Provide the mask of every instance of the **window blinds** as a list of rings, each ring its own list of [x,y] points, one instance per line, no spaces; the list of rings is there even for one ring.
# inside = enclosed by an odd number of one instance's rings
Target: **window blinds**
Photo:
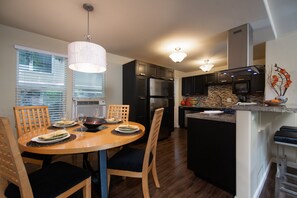
[[[78,72],[74,71],[73,80],[73,97],[76,98],[103,98],[105,93],[104,92],[104,73],[86,73]]]
[[[17,52],[17,71],[16,82],[16,105],[20,106],[41,105],[48,105],[51,121],[59,120],[61,115],[66,111],[66,72],[67,58],[53,53],[47,52],[16,46]]]

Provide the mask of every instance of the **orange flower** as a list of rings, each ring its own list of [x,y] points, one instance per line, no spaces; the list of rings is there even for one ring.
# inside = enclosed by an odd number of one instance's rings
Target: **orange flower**
[[[274,65],[275,69],[274,71],[278,74],[270,75],[269,78],[270,78],[269,80],[270,82],[269,83],[278,96],[284,96],[287,90],[292,82],[290,78],[290,74],[284,69],[280,67],[276,64]],[[272,70],[271,71],[272,73]]]

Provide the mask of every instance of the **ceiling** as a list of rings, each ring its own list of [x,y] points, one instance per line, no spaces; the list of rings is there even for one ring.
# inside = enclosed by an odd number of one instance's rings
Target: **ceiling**
[[[0,0],[0,24],[6,25],[69,42],[80,40],[84,40],[87,32],[87,13],[82,7],[83,3],[91,3],[94,7],[94,11],[90,13],[90,27],[91,41],[104,47],[110,53],[130,58],[136,59],[186,72],[196,71],[205,59],[209,59],[217,67],[227,65],[227,35],[226,31],[246,23],[250,23],[254,31],[254,58],[259,59],[265,56],[264,42],[273,39],[288,32],[297,30],[297,0],[291,0],[216,0],[127,0],[123,1],[95,0]],[[173,63],[168,56],[178,46],[189,55],[180,63]]]

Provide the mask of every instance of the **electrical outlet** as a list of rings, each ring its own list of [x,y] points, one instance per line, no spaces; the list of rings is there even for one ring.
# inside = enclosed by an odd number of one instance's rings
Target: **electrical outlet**
[[[227,102],[232,102],[231,98],[227,98]]]

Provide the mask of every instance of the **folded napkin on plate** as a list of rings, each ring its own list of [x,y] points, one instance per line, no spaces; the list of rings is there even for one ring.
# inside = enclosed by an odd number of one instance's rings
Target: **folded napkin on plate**
[[[65,130],[59,130],[54,132],[53,132],[39,136],[38,135],[38,139],[42,140],[44,141],[57,139],[65,137],[70,134]]]
[[[129,131],[138,130],[139,129],[138,126],[130,125],[121,125],[117,128],[120,130],[125,131]]]
[[[67,121],[58,121],[54,124],[59,125],[70,125],[74,124],[74,121],[69,121],[65,120]]]

